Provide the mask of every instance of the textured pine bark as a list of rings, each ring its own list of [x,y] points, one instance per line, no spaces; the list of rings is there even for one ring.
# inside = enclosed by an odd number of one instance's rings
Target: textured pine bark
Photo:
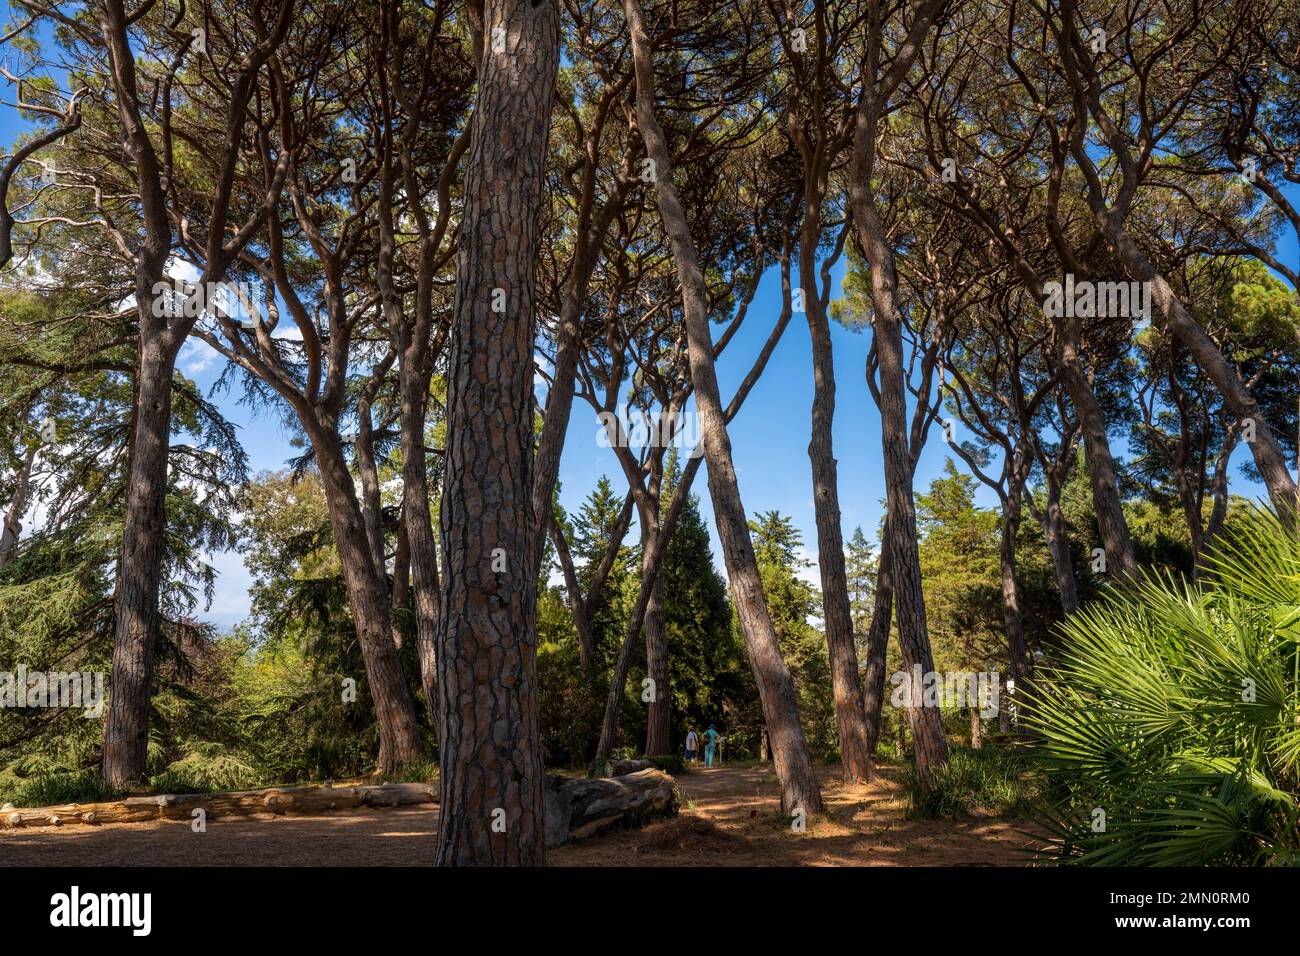
[[[117,571],[115,631],[109,688],[110,692],[104,730],[102,775],[109,786],[120,790],[145,773],[151,691],[159,617],[158,595],[165,530],[165,497],[171,414],[171,389],[175,352],[165,346],[162,334],[141,334],[130,449],[130,462],[122,548]],[[151,299],[141,296],[141,322],[160,320],[144,317]]]
[[[375,565],[362,511],[335,426],[310,426],[308,434],[315,452],[326,497],[332,533],[340,559],[351,612],[358,637],[380,734],[379,769],[385,773],[419,760],[424,754],[412,699],[404,679],[392,635],[389,595],[385,577]]]
[[[1012,673],[1019,687],[1027,675],[1031,662],[1025,639],[1023,619],[1020,611],[1015,546],[1021,519],[1021,495],[1020,488],[1013,479],[1013,485],[1003,506],[1003,517],[999,547],[1002,606],[1004,630],[1008,640],[1008,653]]]
[[[885,546],[890,550],[892,595],[904,665],[910,673],[919,665],[923,674],[934,670],[926,621],[919,560],[918,536],[912,484],[913,466],[909,449],[901,324],[896,297],[897,275],[893,255],[881,222],[856,176],[851,186],[854,217],[862,246],[869,259],[873,301],[875,309],[873,332],[879,365],[883,455],[887,490],[888,531]],[[918,772],[923,780],[947,760],[947,746],[939,708],[915,704],[909,711]]]
[[[1132,575],[1136,570],[1136,562],[1118,490],[1117,470],[1110,446],[1105,417],[1083,365],[1078,320],[1066,317],[1057,321],[1058,353],[1062,381],[1076,409],[1084,440],[1084,449],[1089,475],[1098,529],[1108,563],[1107,570],[1122,578]]]
[[[669,754],[670,710],[667,635],[664,611],[662,578],[656,570],[652,577],[648,577],[650,584],[643,629],[646,658],[646,675],[652,682],[649,689],[652,696],[647,703],[645,755],[661,756]],[[660,506],[663,477],[661,459],[652,458],[640,512],[643,564],[643,576],[647,570],[644,565],[650,554],[650,543],[661,536]],[[670,535],[662,535],[664,556],[670,541]]]
[[[866,740],[869,754],[874,756],[879,739],[886,680],[886,654],[891,627],[893,595],[891,572],[892,558],[890,550],[887,546],[882,549],[879,559],[873,599],[873,611],[867,639],[867,660],[863,679]],[[890,534],[886,528],[885,537],[887,542]]]
[[[884,38],[878,10],[873,7],[863,66],[863,87],[856,110],[849,178],[849,200],[859,244],[869,263],[874,316],[873,335],[878,367],[883,459],[887,491],[886,549],[888,553],[892,601],[904,664],[910,673],[918,664],[924,674],[933,670],[921,581],[914,498],[912,487],[915,461],[909,441],[901,320],[897,299],[897,274],[894,253],[870,191],[875,161],[875,142],[882,112],[913,63],[940,5],[934,1],[913,6],[914,17],[905,39],[883,76],[879,75]],[[923,783],[929,780],[934,769],[947,761],[948,750],[938,707],[912,706],[909,711],[917,769]]]
[[[1079,599],[1063,510],[1061,504],[1061,490],[1059,484],[1050,474],[1047,479],[1047,503],[1039,518],[1053,563],[1053,568],[1059,591],[1064,615],[1068,617],[1078,609]]]
[[[636,79],[636,118],[646,149],[656,168],[655,194],[682,288],[688,356],[708,468],[708,483],[731,590],[772,743],[775,766],[781,783],[783,812],[819,813],[823,806],[800,721],[795,687],[767,611],[737,480],[714,366],[704,281],[686,219],[673,179],[673,165],[666,140],[654,112],[654,81],[651,51],[638,0],[624,0],[623,7],[631,35]]]
[[[532,495],[534,295],[539,223],[549,127],[559,60],[559,12],[550,0],[488,0],[483,11],[483,56],[467,161],[448,381],[446,472],[440,523],[446,569],[442,582],[437,650],[440,718],[441,818],[436,860],[442,866],[541,865],[545,854],[542,757],[537,717],[534,548],[536,531]]]
[[[873,774],[872,752],[868,745],[865,705],[859,673],[845,563],[838,492],[837,465],[833,450],[832,431],[836,393],[833,358],[828,317],[815,288],[809,288],[810,277],[815,275],[815,255],[821,223],[813,202],[806,201],[806,215],[800,251],[800,276],[805,285],[806,312],[812,340],[814,382],[811,439],[807,450],[811,461],[824,623],[830,664],[843,778],[846,783],[867,782]]]

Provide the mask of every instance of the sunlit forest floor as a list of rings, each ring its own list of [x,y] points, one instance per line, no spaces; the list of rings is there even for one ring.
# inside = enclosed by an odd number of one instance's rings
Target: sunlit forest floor
[[[978,817],[958,820],[907,819],[902,769],[882,766],[879,779],[868,786],[845,787],[838,781],[838,766],[819,767],[827,808],[825,817],[809,820],[806,832],[796,834],[778,814],[777,780],[771,768],[735,766],[696,771],[677,778],[684,802],[680,816],[639,829],[617,831],[550,850],[549,863],[560,866],[817,866],[1020,866],[1032,841],[1022,820]],[[345,866],[431,866],[438,815],[435,805],[314,816],[241,818],[210,821],[205,833],[195,833],[186,821],[90,826],[61,826],[0,833],[0,865]]]

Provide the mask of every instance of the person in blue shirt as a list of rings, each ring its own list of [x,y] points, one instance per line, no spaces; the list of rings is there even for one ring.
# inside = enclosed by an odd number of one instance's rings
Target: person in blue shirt
[[[715,751],[716,744],[721,736],[717,731],[714,724],[710,724],[704,734],[705,742],[705,766],[711,768]]]

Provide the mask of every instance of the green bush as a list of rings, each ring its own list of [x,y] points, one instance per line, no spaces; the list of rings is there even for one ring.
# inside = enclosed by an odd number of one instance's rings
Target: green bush
[[[1049,855],[1063,862],[1097,865],[1250,865],[1297,862],[1300,857],[1300,813],[1297,809],[1297,772],[1300,755],[1300,540],[1272,513],[1254,507],[1230,525],[1211,560],[1212,583],[1192,585],[1167,577],[1149,576],[1072,616],[1064,627],[1063,661],[1039,681],[1028,719],[1040,735],[1053,798],[1043,822],[1052,833]]]
[[[977,749],[951,747],[948,764],[935,772],[931,787],[922,787],[914,766],[909,768],[906,779],[909,817],[954,818],[976,814],[1015,815],[1026,811],[1035,799],[1036,781],[1030,761],[1022,751],[988,746]]]
[[[11,802],[20,807],[28,808],[50,806],[72,803],[87,803],[108,799],[111,795],[105,787],[97,770],[42,773],[25,780],[14,780],[11,786],[5,786],[0,794],[5,802]]]

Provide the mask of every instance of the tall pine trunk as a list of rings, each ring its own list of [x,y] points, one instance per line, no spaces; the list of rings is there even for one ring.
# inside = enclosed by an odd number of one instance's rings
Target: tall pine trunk
[[[859,674],[847,580],[838,493],[837,464],[833,451],[832,432],[836,393],[833,358],[828,318],[812,277],[815,273],[815,255],[821,220],[814,203],[808,200],[800,249],[800,274],[812,343],[814,386],[811,438],[807,451],[811,461],[824,620],[841,757],[842,777],[846,783],[868,782],[872,774],[872,752],[868,744],[865,703]]]
[[[893,562],[888,545],[882,548],[878,563],[873,602],[873,610],[867,638],[867,659],[863,682],[866,743],[873,760],[879,740],[886,681],[886,657],[891,627],[893,596],[890,568]],[[888,541],[888,529],[884,535]]]
[[[386,773],[420,760],[424,755],[413,703],[402,673],[399,658],[393,641],[388,588],[383,566],[376,567],[363,511],[335,429],[327,426],[312,426],[309,432],[325,491],[332,532],[341,563],[349,604],[362,654],[380,733],[379,770]]]
[[[171,388],[176,352],[166,345],[163,333],[147,334],[142,327],[139,346],[122,551],[117,570],[115,631],[110,680],[110,696],[103,736],[102,776],[110,789],[121,789],[144,775],[146,767],[150,702],[159,620],[159,588],[166,526],[165,507],[171,415]],[[146,299],[139,288],[141,323],[161,321],[145,314],[152,299]]]
[[[542,754],[538,723],[534,554],[537,530],[532,497],[535,270],[548,133],[559,60],[559,18],[554,3],[531,0],[487,0],[483,14],[483,52],[466,171],[448,380],[446,474],[440,523],[444,560],[437,647],[440,720],[440,825],[436,861],[439,866],[541,865],[545,858]]]
[[[654,574],[654,583],[650,585],[650,600],[646,602],[645,636],[646,652],[646,675],[650,680],[651,697],[646,706],[646,756],[659,757],[671,752],[668,742],[668,712],[670,699],[668,693],[668,634],[663,615],[663,575]],[[641,510],[641,552],[644,556],[649,542],[659,535],[659,494],[663,484],[663,472],[657,472],[647,482],[646,508]],[[667,558],[668,540],[664,537],[663,550]]]
[[[901,324],[896,298],[897,276],[893,255],[881,222],[856,176],[851,188],[854,217],[862,247],[868,256],[875,313],[873,331],[879,367],[883,456],[887,493],[887,532],[885,546],[890,552],[893,607],[898,623],[899,640],[905,667],[912,674],[918,665],[924,675],[934,670],[926,620],[912,482],[913,468],[908,443],[906,391]],[[947,762],[948,750],[939,708],[918,703],[914,693],[909,711],[918,775],[927,782],[935,769]],[[857,139],[866,135],[860,126]]]
[[[668,146],[654,112],[654,80],[650,46],[638,0],[622,0],[631,36],[635,72],[637,121],[648,155],[654,164],[658,206],[681,283],[688,357],[708,469],[708,483],[735,609],[740,622],[772,744],[775,765],[781,787],[782,809],[785,814],[821,812],[823,805],[800,720],[794,681],[781,652],[762,592],[757,563],[739,491],[714,364],[704,279],[673,178],[673,168]]]

